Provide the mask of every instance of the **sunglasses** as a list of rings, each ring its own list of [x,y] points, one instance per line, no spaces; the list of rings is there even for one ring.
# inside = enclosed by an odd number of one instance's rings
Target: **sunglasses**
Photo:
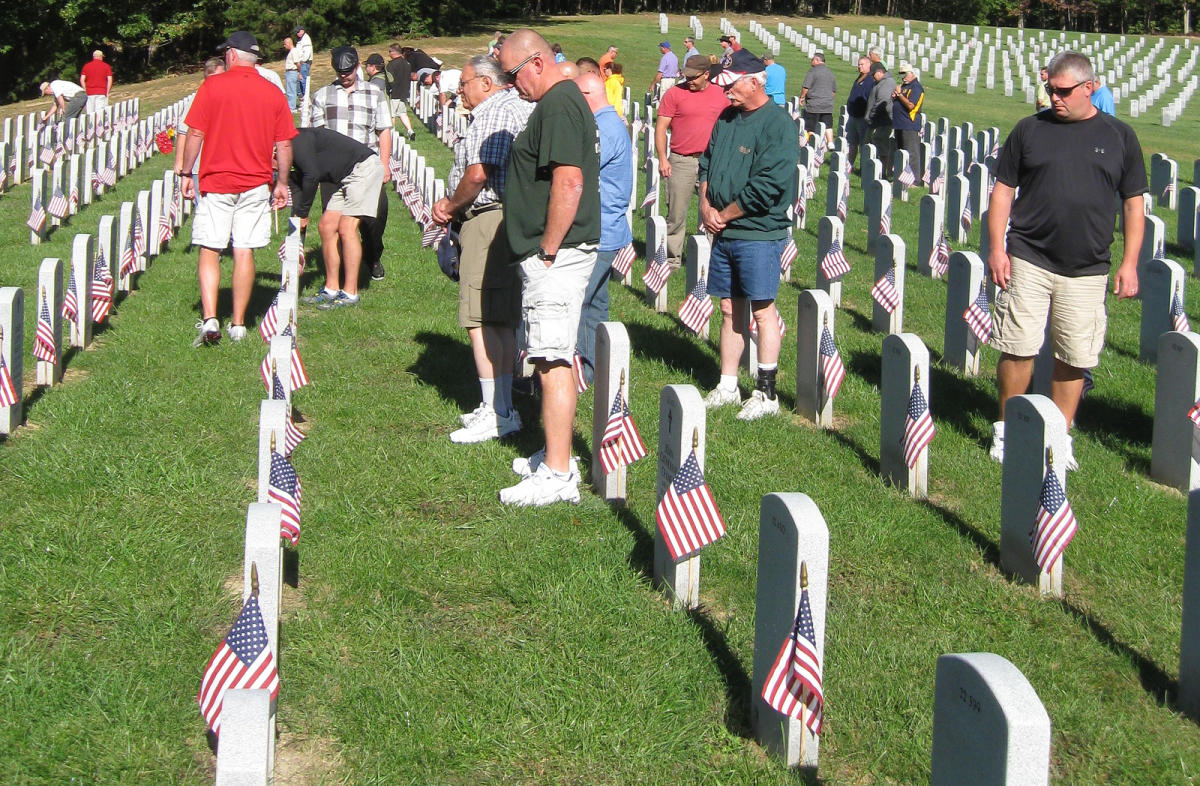
[[[510,79],[515,79],[516,75],[530,62],[535,58],[540,58],[541,54],[540,52],[534,52],[513,68],[505,72]]]
[[[1089,82],[1091,80],[1085,80],[1068,87],[1060,88],[1049,85],[1047,85],[1047,92],[1051,97],[1056,96],[1063,98],[1070,96],[1077,88]]]

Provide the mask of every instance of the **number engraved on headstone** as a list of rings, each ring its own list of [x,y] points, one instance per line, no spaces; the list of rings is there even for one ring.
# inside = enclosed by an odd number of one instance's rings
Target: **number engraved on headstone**
[[[969,708],[977,713],[981,713],[981,706],[976,698],[968,693],[964,688],[960,687],[959,690],[959,695],[962,702],[968,706]]]
[[[781,523],[776,516],[771,516],[771,522],[772,526],[780,533],[786,535],[786,531],[782,523]]]

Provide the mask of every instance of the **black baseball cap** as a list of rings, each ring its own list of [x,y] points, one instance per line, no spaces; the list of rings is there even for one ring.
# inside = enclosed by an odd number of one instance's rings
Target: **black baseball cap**
[[[341,46],[332,50],[331,57],[331,65],[338,74],[345,74],[355,70],[359,63],[359,58],[356,48],[349,46]]]
[[[244,31],[235,31],[228,36],[227,40],[218,46],[216,51],[221,52],[231,48],[256,54],[260,54],[260,49],[257,40],[251,33]]]
[[[370,65],[378,67],[385,67],[385,62],[380,54],[376,53],[372,53],[364,62],[365,65]]]

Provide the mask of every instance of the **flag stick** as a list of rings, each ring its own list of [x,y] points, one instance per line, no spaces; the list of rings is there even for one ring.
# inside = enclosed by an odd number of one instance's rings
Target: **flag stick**
[[[251,595],[257,597],[259,594],[259,580],[256,562],[252,562],[251,567]]]
[[[802,767],[805,760],[805,750],[808,733],[805,717],[806,706],[803,702],[799,702],[797,706],[801,709],[799,717],[800,725],[799,760]],[[802,594],[807,589],[808,583],[808,578],[806,561],[802,561],[800,575],[800,585]]]

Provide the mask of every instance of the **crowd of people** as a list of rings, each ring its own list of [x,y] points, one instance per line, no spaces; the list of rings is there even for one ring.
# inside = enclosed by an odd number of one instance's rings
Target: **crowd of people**
[[[398,44],[360,64],[357,50],[344,45],[331,51],[335,82],[313,91],[309,127],[297,131],[285,96],[254,75],[259,45],[250,33],[233,33],[221,47],[222,59],[198,92],[185,120],[188,131],[177,168],[187,197],[200,192],[192,241],[200,247],[201,320],[197,345],[220,340],[215,301],[219,252],[232,246],[234,297],[229,339],[243,337],[255,249],[267,245],[269,211],[288,202],[305,224],[318,191],[324,207],[318,224],[325,270],[324,287],[306,301],[328,311],[357,305],[360,267],[381,279],[393,123],[412,129],[405,108],[413,82],[434,85],[469,117],[466,133],[456,142],[447,193],[430,211],[459,255],[459,325],[467,331],[480,391],[480,404],[462,417],[450,440],[463,444],[503,438],[524,427],[513,403],[514,371],[527,362],[540,389],[545,448],[512,464],[519,481],[499,493],[505,504],[538,505],[579,501],[580,471],[570,448],[576,410],[576,377],[593,375],[596,326],[608,317],[607,290],[613,260],[633,243],[628,220],[634,150],[610,80],[621,74],[615,44],[598,58],[569,59],[536,31],[522,28],[493,41],[454,72],[448,91],[441,62]],[[780,345],[778,295],[780,260],[790,233],[801,134],[780,99],[772,58],[759,58],[724,35],[720,55],[700,55],[689,38],[682,66],[665,40],[650,93],[660,94],[654,132],[658,171],[666,184],[668,264],[680,265],[690,205],[697,198],[699,226],[712,239],[707,291],[720,300],[719,381],[705,398],[706,407],[739,406],[738,419],[752,420],[780,412],[775,387]],[[1083,371],[1098,362],[1113,215],[1120,200],[1125,218],[1126,248],[1115,288],[1121,298],[1135,294],[1145,172],[1132,130],[1091,107],[1096,78],[1085,57],[1062,54],[1047,66],[1052,109],[1017,125],[1000,152],[989,220],[993,238],[1008,236],[1008,244],[993,243],[988,265],[997,287],[995,343],[1000,350],[1000,405],[1024,389],[1047,322],[1056,351],[1054,398],[1071,421]],[[924,95],[915,68],[902,61],[893,80],[878,48],[861,58],[846,104],[850,160],[870,141],[886,163],[893,149],[907,150],[919,184],[924,167],[919,134]],[[818,144],[833,145],[836,79],[817,51],[798,97],[807,134],[825,128]],[[738,386],[738,363],[751,332],[757,332],[758,375],[745,401]],[[1078,210],[1092,217],[1087,234],[1073,230]],[[1002,416],[992,455],[1003,455]]]

